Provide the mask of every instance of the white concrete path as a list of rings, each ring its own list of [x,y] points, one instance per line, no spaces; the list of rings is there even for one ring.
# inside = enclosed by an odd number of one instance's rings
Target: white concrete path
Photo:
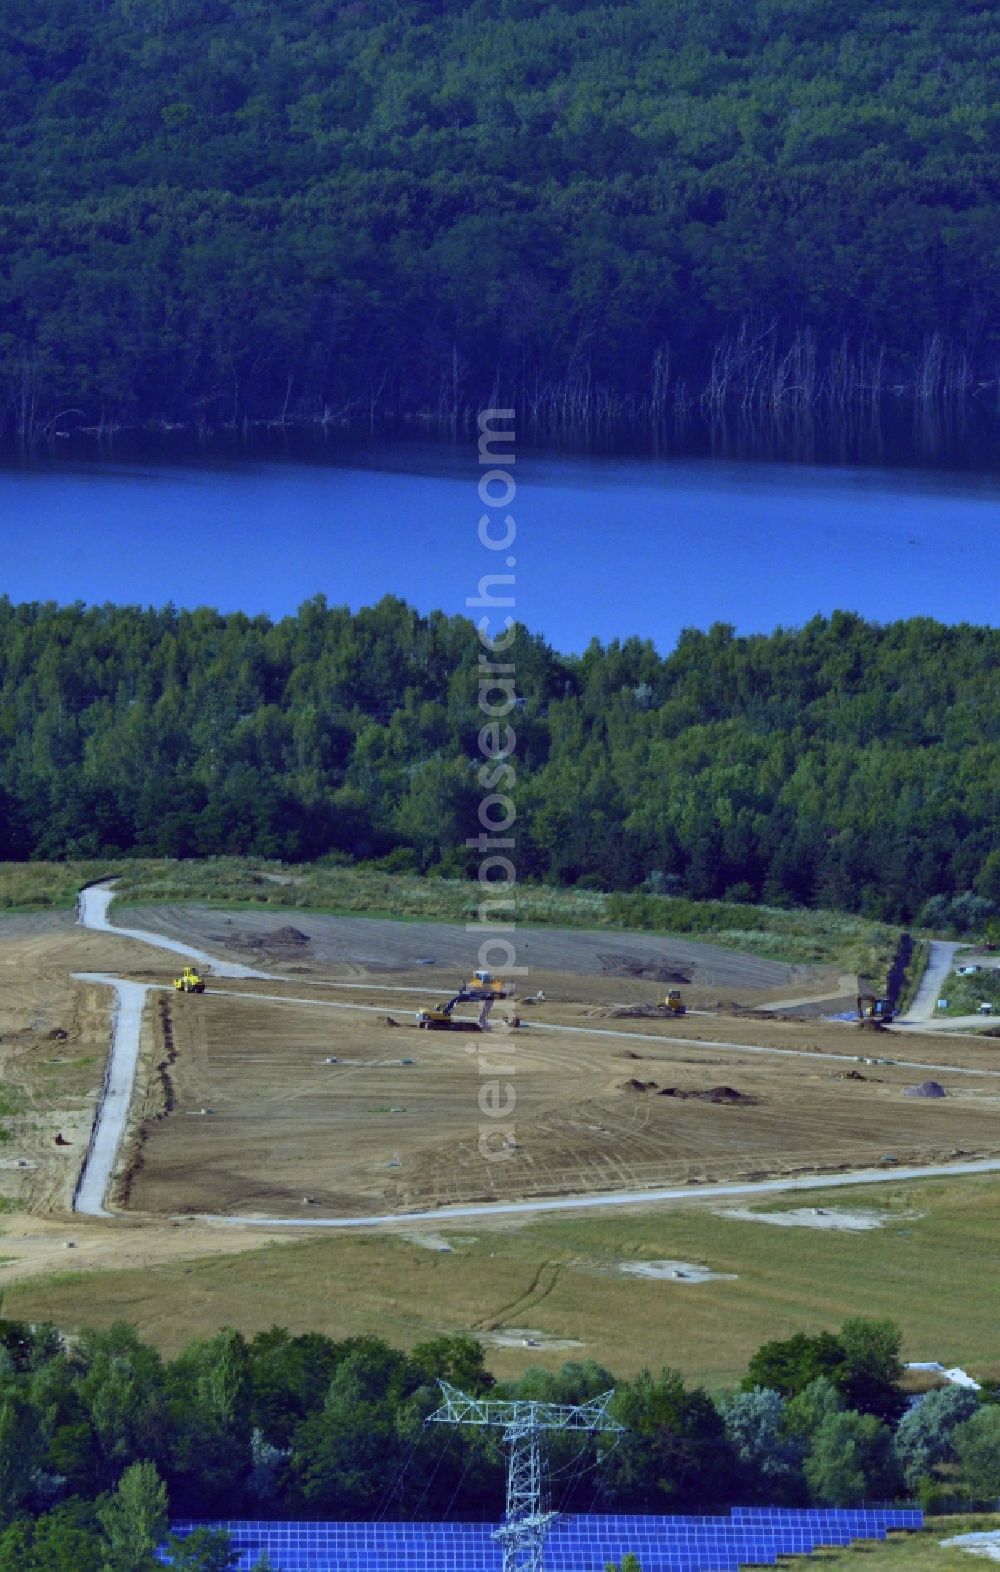
[[[948,941],[931,941],[928,963],[914,1000],[905,1015],[899,1018],[898,1024],[924,1024],[932,1021],[937,1000],[947,977],[954,968],[954,957],[957,950],[969,947],[960,943]]]
[[[90,1141],[74,1197],[73,1209],[80,1214],[99,1217],[111,1216],[103,1204],[127,1121],[132,1096],[139,1045],[142,1016],[148,989],[147,985],[100,974],[73,974],[77,980],[105,984],[114,990],[114,1001],[110,1051]]]
[[[149,985],[121,979],[102,973],[73,974],[79,980],[110,986],[114,997],[110,1051],[91,1136],[74,1197],[73,1210],[83,1215],[106,1217],[111,1215],[103,1204],[127,1123],[139,1053],[142,1016]],[[111,923],[108,910],[114,897],[114,881],[82,889],[78,903],[78,922],[88,929],[126,937],[178,954],[226,978],[261,978],[270,980],[271,975],[231,962],[217,960],[202,951],[144,930],[122,929]]]
[[[519,1202],[502,1202],[438,1208],[424,1211],[339,1218],[322,1217],[280,1218],[265,1216],[229,1216],[201,1214],[198,1220],[227,1226],[304,1229],[350,1229],[407,1225],[417,1222],[446,1223],[450,1220],[480,1219],[643,1205],[655,1202],[709,1200],[872,1185],[1000,1172],[1000,1158],[922,1167],[893,1166],[844,1174],[807,1176],[732,1184],[690,1185],[672,1188],[594,1194]]]
[[[114,897],[114,880],[106,884],[94,885],[80,891],[78,907],[78,921],[86,928],[132,939],[174,953],[208,968],[217,976],[231,978],[251,978],[275,980],[274,975],[233,962],[218,959],[201,950],[150,931],[119,927],[110,921],[109,909]]]

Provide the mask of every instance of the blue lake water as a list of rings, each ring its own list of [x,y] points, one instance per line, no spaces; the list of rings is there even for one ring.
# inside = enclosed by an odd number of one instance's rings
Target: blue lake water
[[[197,605],[281,616],[315,593],[356,609],[391,592],[427,611],[464,612],[482,573],[513,572],[514,614],[564,652],[580,651],[590,638],[649,637],[666,652],[682,627],[729,621],[741,632],[765,631],[841,607],[883,622],[921,614],[948,622],[996,623],[999,607],[995,577],[1000,559],[1000,475],[962,471],[833,467],[703,458],[603,458],[519,452],[515,466],[516,565],[510,570],[477,539],[479,468],[475,444],[410,443],[345,450],[332,463],[210,458],[198,462],[77,460],[0,470],[0,587],[11,599]]]

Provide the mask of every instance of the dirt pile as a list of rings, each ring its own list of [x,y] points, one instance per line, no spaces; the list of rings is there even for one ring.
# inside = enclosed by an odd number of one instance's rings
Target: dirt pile
[[[727,1085],[721,1085],[702,1090],[684,1090],[670,1087],[661,1089],[657,1095],[686,1100],[697,1100],[715,1104],[734,1105],[752,1105],[758,1102],[758,1098]]]
[[[308,935],[290,925],[286,925],[270,933],[234,930],[227,934],[214,936],[215,942],[225,945],[231,945],[280,958],[284,955],[300,955],[308,948],[311,942]]]
[[[692,975],[690,970],[671,968],[641,956],[605,952],[597,955],[601,970],[606,975],[619,977],[642,978],[658,982],[677,984],[690,984]]]
[[[619,1005],[599,1006],[587,1011],[587,1017],[594,1019],[663,1019],[664,1012],[660,1007],[654,1004],[637,1004],[635,1005]]]

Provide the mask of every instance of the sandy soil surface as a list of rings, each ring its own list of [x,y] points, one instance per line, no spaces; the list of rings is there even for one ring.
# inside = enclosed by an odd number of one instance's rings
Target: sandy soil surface
[[[348,1215],[680,1183],[697,1183],[873,1166],[888,1152],[902,1164],[985,1156],[999,1149],[1000,1075],[954,1078],[945,1099],[933,1102],[903,1097],[915,1072],[895,1064],[852,1069],[850,1058],[825,1060],[825,1053],[851,1055],[856,1035],[845,1028],[714,1020],[711,1028],[786,1054],[752,1054],[709,1046],[691,1018],[682,1023],[617,1022],[617,1035],[605,1038],[586,1005],[546,1006],[547,1028],[508,1033],[420,1032],[412,1018],[378,996],[378,986],[332,1010],[325,999],[257,998],[252,987],[194,998],[159,995],[153,1014],[155,1073],[148,1078],[137,1127],[113,1201],[138,1212],[318,1216]],[[510,1134],[499,1160],[485,1160],[478,1141],[498,1123]],[[485,1102],[511,1104],[510,1117],[493,1123],[480,1108]]]
[[[439,1206],[871,1168],[890,1152],[901,1165],[993,1156],[999,1149],[1000,1056],[988,1040],[862,1035],[843,1025],[752,1015],[748,1008],[781,987],[801,999],[808,972],[707,947],[632,935],[531,933],[553,969],[532,969],[530,983],[546,1000],[516,1004],[526,1025],[521,1031],[429,1033],[416,1029],[415,1006],[448,996],[468,966],[468,939],[462,928],[354,919],[314,918],[259,914],[226,914],[145,907],[114,915],[276,972],[282,980],[219,980],[202,997],[178,996],[168,986],[177,961],[133,939],[75,929],[64,915],[10,920],[0,943],[0,1058],[11,1105],[0,1192],[38,1215],[69,1212],[107,1055],[110,989],[70,980],[73,971],[96,971],[150,983],[130,1125],[110,1195],[111,1207],[149,1222],[151,1252],[219,1247],[220,1230],[189,1224],[177,1232],[168,1221],[188,1213],[301,1218],[428,1209]],[[650,969],[672,980],[682,965],[701,981],[683,985],[686,999],[713,1013],[666,1020],[641,1013],[664,990]],[[933,1104],[902,1096],[932,1068],[949,1095]],[[78,1261],[101,1252],[100,1235],[76,1220]],[[906,1055],[909,1064],[854,1064],[860,1050],[880,1059]],[[496,1160],[486,1160],[479,1142],[500,1124],[506,1140],[489,1137]],[[827,988],[836,975],[816,968],[813,985]],[[492,1118],[497,1103],[512,1103],[509,1117]],[[65,1247],[44,1234],[43,1253]]]

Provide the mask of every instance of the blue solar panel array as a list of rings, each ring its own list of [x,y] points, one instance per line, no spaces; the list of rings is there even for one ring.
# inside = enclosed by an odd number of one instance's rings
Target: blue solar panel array
[[[909,1509],[808,1509],[734,1508],[729,1516],[565,1515],[554,1523],[545,1542],[545,1563],[550,1572],[602,1572],[608,1560],[618,1562],[627,1551],[637,1554],[643,1572],[737,1572],[741,1567],[774,1565],[778,1556],[808,1554],[822,1546],[845,1546],[857,1539],[883,1539],[889,1530],[922,1528],[922,1512]],[[203,1524],[176,1522],[172,1529],[182,1537],[198,1526],[226,1529],[239,1556],[238,1572],[249,1572],[265,1550],[275,1572],[501,1572],[502,1554],[492,1524],[364,1522],[285,1522],[240,1520]]]

